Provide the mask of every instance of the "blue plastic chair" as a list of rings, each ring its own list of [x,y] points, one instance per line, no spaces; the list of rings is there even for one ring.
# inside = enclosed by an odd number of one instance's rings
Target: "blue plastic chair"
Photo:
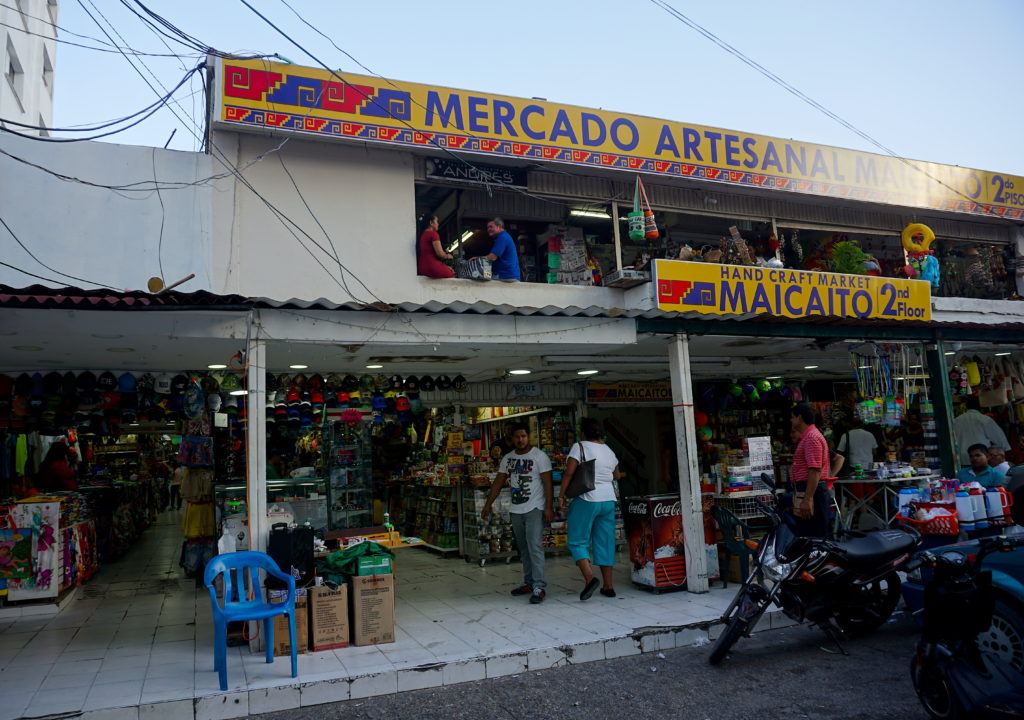
[[[215,630],[215,669],[219,674],[220,690],[227,691],[227,624],[234,621],[263,621],[267,664],[274,661],[274,643],[273,618],[278,615],[287,615],[290,636],[291,658],[291,677],[297,677],[295,606],[296,591],[294,578],[281,572],[275,561],[265,553],[249,551],[220,554],[207,563],[204,579],[205,584],[210,592]],[[269,603],[263,601],[259,569],[287,584],[287,599],[281,603]],[[223,607],[218,600],[215,581],[218,576],[223,576]],[[247,600],[245,582],[247,570],[255,599]]]

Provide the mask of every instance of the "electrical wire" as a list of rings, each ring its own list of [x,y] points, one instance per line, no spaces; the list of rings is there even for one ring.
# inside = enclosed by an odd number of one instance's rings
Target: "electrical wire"
[[[161,212],[161,216],[158,243],[158,265],[161,281],[166,282],[166,276],[164,272],[162,261],[162,248],[164,232],[166,212],[159,186],[156,186],[156,193],[159,201]],[[153,174],[155,183],[157,178],[156,161],[156,147],[153,147],[151,155]]]
[[[20,32],[26,35],[37,37],[60,44],[76,47],[93,51],[115,54],[120,54],[116,48],[98,47],[76,42],[31,31],[25,29],[11,24],[0,22],[0,27],[3,27]],[[184,57],[181,54],[176,54],[170,55],[163,53],[151,53],[127,48],[126,50],[129,54],[137,56],[160,57]],[[198,58],[202,55],[197,52],[184,55],[186,57]],[[1,3],[0,3],[0,7],[9,7]]]
[[[376,106],[390,118],[399,122],[415,132],[420,132],[420,129],[403,119],[395,117],[388,108],[381,104],[377,98],[369,96],[357,86],[351,83],[305,47],[290,36],[246,0],[238,0],[245,6],[298,49],[304,53],[346,87],[351,89],[368,102]],[[479,172],[481,169],[457,153],[442,145],[434,138],[430,136],[429,143],[435,148],[467,167]],[[565,207],[578,207],[580,203],[569,203],[531,193],[525,189],[503,186],[503,189],[509,189],[533,199]],[[374,72],[358,61],[348,52],[340,49],[332,40],[334,46],[370,73],[397,88],[393,82]],[[423,105],[410,98],[411,103],[425,109]],[[489,194],[491,191],[491,184],[484,182]],[[306,24],[312,26],[300,15],[300,19]],[[294,9],[288,6],[292,12],[298,14]],[[480,174],[486,178],[485,173]]]
[[[67,284],[63,282],[52,278],[42,276],[28,271],[18,267],[2,261],[0,261],[0,265],[4,266],[31,277],[49,282],[60,286]]]
[[[649,0],[656,6],[662,9],[676,19],[689,27],[802,101],[838,123],[878,149],[957,195],[971,203],[977,201],[933,175],[923,168],[894,151],[807,95],[774,73],[675,8],[665,0]],[[989,210],[986,214],[1016,224],[1012,221]]]
[[[173,89],[153,103],[129,115],[97,124],[74,127],[52,127],[29,124],[8,119],[0,118],[0,124],[35,130],[43,130],[49,132],[93,132],[111,127],[140,116],[150,111],[155,110],[170,100],[173,93],[179,89],[195,74],[205,67],[205,63],[201,63],[190,70],[186,67],[186,74]]]
[[[30,250],[14,232],[1,215],[0,218],[0,223],[23,250],[33,259],[43,267],[61,276],[100,287],[113,290],[114,288],[107,284],[90,280],[62,272],[50,266],[44,262]],[[55,281],[59,284],[64,284],[59,281]]]

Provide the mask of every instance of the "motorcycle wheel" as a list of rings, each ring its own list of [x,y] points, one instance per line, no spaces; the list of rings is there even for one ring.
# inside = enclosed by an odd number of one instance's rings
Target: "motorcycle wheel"
[[[739,617],[733,617],[728,623],[725,629],[717,640],[713,648],[709,657],[709,663],[712,665],[717,665],[724,659],[731,648],[739,639],[743,634],[746,628],[746,621]]]
[[[1024,619],[1017,609],[1001,598],[996,598],[991,627],[977,636],[978,647],[983,658],[994,657],[1006,666],[1024,675]]]
[[[927,713],[937,720],[961,720],[965,716],[953,692],[947,677],[942,673],[933,668],[922,668],[916,657],[911,659],[911,678],[915,692]]]
[[[898,574],[894,570],[881,578],[860,588],[857,606],[851,605],[841,608],[835,615],[836,622],[846,632],[854,635],[867,633],[876,629],[886,622],[898,604],[901,592],[901,582]]]

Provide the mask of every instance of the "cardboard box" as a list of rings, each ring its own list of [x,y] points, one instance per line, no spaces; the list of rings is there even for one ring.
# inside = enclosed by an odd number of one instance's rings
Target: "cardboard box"
[[[295,625],[296,627],[297,653],[304,653],[308,651],[309,630],[308,615],[308,599],[306,589],[296,589]],[[290,638],[287,618],[284,614],[273,617],[274,647],[274,656],[290,655]],[[287,591],[271,590],[270,595],[270,603],[282,603],[287,595]]]
[[[367,556],[358,558],[358,563],[357,576],[367,576],[388,574],[392,574],[392,565],[391,558],[385,555],[379,556]]]
[[[395,642],[394,589],[394,574],[383,574],[381,575],[351,577],[351,610],[352,644],[357,646]]]
[[[349,594],[347,585],[340,585],[336,590],[324,585],[309,589],[310,605],[310,644],[313,651],[318,651],[348,647],[350,643],[349,608]]]

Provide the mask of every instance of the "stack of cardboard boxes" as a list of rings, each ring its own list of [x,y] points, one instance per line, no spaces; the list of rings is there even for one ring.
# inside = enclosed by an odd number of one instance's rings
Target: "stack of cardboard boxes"
[[[361,646],[395,642],[394,596],[395,592],[391,560],[388,556],[360,557],[358,574],[350,579],[350,583],[336,588],[322,585],[296,590],[296,631],[298,652],[321,651],[344,648],[350,645]],[[277,615],[274,620],[274,653],[279,656],[290,655],[290,641],[287,617]],[[287,591],[271,591],[270,602],[283,602]]]

